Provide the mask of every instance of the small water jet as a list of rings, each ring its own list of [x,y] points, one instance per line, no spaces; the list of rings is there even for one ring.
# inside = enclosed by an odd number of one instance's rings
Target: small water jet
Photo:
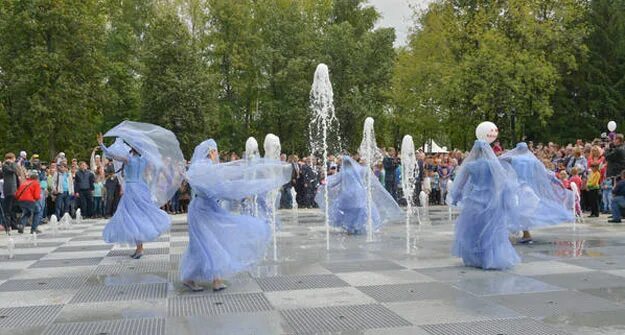
[[[8,247],[8,258],[10,259],[14,258],[15,242],[12,236],[10,235],[9,234],[7,249]]]
[[[71,225],[71,217],[69,213],[65,213],[62,218],[61,221],[61,227],[65,230],[70,229]]]
[[[76,210],[76,214],[75,217],[76,215],[75,223],[77,224],[81,224],[82,222],[82,217],[81,210],[80,208]]]
[[[427,221],[429,213],[428,206],[429,208],[429,200],[427,194],[423,191],[422,190],[419,194],[419,200],[420,204],[423,209],[423,220]],[[423,223],[422,222],[421,219],[421,215],[419,215],[419,224]]]
[[[245,147],[244,159],[249,162],[255,159],[260,157],[258,141],[254,137],[250,137],[246,140]],[[258,211],[257,196],[253,196],[247,201],[249,206],[248,211],[249,209],[249,214],[255,217],[258,217]],[[251,176],[253,180],[256,176]]]
[[[58,229],[58,220],[56,216],[56,215],[53,214],[50,219],[49,224],[52,230],[53,236],[56,237]]]

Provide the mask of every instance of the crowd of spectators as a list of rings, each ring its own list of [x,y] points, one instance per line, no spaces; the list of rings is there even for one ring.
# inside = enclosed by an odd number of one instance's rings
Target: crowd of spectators
[[[17,156],[10,152],[5,155],[0,176],[0,196],[3,226],[23,232],[25,226],[31,225],[31,233],[38,232],[38,223],[45,223],[53,214],[60,218],[67,214],[75,218],[78,208],[84,218],[108,218],[115,212],[118,201],[123,194],[123,173],[121,168],[105,157],[99,156],[97,147],[93,149],[89,162],[70,159],[62,152],[49,161],[43,161],[36,153],[29,158],[24,150]],[[621,222],[621,210],[625,205],[625,148],[623,134],[611,134],[586,142],[581,140],[565,145],[528,142],[528,147],[561,182],[564,187],[578,190],[579,213],[586,211],[592,216],[599,216],[599,212],[612,215],[609,222]],[[281,160],[289,163],[294,167],[291,181],[283,186],[281,191],[280,208],[317,208],[314,198],[323,180],[324,172],[330,175],[340,172],[341,157],[329,155],[325,166],[321,166],[320,161],[313,157],[281,154]],[[423,206],[419,195],[424,191],[428,205],[444,205],[450,183],[454,179],[467,152],[455,150],[451,152],[429,153],[417,150],[418,171],[414,177],[414,193],[412,199],[414,205]],[[406,198],[402,186],[402,165],[396,148],[380,148],[383,159],[372,166],[374,174],[391,195],[401,204],[406,204]],[[193,193],[186,181],[163,209],[173,214],[186,212]],[[240,159],[236,153],[224,153],[221,161],[230,161]],[[494,151],[498,156],[505,151],[498,141],[493,144]]]

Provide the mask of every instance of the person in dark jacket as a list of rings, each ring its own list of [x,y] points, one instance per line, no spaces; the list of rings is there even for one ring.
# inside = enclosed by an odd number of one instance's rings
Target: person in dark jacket
[[[107,218],[113,215],[116,210],[121,194],[121,184],[119,178],[115,174],[109,172],[105,181],[104,186],[106,191],[105,206],[104,205],[105,211],[104,215],[106,219]]]
[[[304,164],[300,168],[300,172],[296,187],[297,193],[297,197],[298,207],[305,208],[314,208],[316,204],[314,200],[319,182],[319,178],[318,174],[312,165],[312,161],[310,157],[307,157]]]
[[[394,148],[389,148],[387,156],[383,160],[383,164],[385,172],[385,186],[386,190],[390,193],[393,199],[397,200],[397,184],[396,171],[399,164],[399,160],[396,152]]]
[[[606,151],[605,156],[607,163],[606,178],[614,178],[618,177],[621,171],[625,170],[625,151],[624,138],[623,134],[616,134],[614,141]]]
[[[81,211],[82,216],[86,218],[92,218],[93,202],[93,194],[95,181],[95,177],[94,173],[89,170],[86,162],[82,161],[79,164],[79,169],[76,173],[74,179],[74,185],[75,195],[78,199],[80,204]]]
[[[419,196],[422,189],[422,183],[424,176],[424,166],[425,160],[424,162],[425,155],[421,152],[417,154],[417,161],[418,171],[416,171],[413,199],[413,205],[422,206],[420,202]]]
[[[16,156],[12,153],[7,153],[5,156],[5,160],[2,166],[2,170],[4,181],[2,192],[4,196],[3,208],[5,217],[5,224],[13,229],[17,229],[17,220],[15,211],[16,201],[15,197],[17,189],[19,186],[19,181],[18,174],[19,168],[16,162]]]
[[[625,169],[620,174],[620,180],[613,189],[612,193],[613,197],[611,207],[612,205],[612,219],[607,222],[614,223],[621,223],[621,211],[625,206]]]

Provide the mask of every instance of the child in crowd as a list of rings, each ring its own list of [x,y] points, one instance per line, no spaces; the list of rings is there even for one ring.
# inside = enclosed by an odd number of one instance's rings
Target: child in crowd
[[[571,171],[571,176],[569,179],[569,180],[571,183],[575,183],[578,189],[578,191],[582,189],[582,179],[579,175],[579,169],[577,168],[572,168]]]
[[[599,217],[599,195],[601,174],[599,170],[599,164],[593,163],[591,166],[591,171],[587,183],[587,187],[588,203],[592,214],[588,217]]]
[[[103,170],[101,166],[96,167],[96,178],[94,184],[93,198],[94,204],[94,217],[98,218],[103,216],[104,212],[103,207],[103,199],[104,179],[102,176]]]
[[[603,214],[607,214],[611,213],[612,192],[613,186],[613,179],[611,178],[605,178],[602,183],[601,185],[602,199],[602,212]]]

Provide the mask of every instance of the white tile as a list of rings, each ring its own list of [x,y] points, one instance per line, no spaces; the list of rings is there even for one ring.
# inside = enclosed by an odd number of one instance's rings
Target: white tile
[[[352,286],[390,285],[391,284],[416,283],[429,282],[435,281],[434,279],[425,275],[409,270],[395,270],[391,271],[365,272],[353,272],[341,273],[335,274],[340,278],[348,283]]]
[[[512,269],[509,272],[524,276],[533,276],[553,274],[572,273],[585,272],[594,271],[594,270],[583,267],[565,263],[556,261],[535,261],[537,262],[522,263],[518,264]]]
[[[336,288],[314,289],[289,291],[265,292],[265,295],[272,305],[278,309],[290,309],[318,307],[345,305],[353,305],[375,303],[375,300],[366,295],[355,288],[351,287],[344,287],[342,288]]]

